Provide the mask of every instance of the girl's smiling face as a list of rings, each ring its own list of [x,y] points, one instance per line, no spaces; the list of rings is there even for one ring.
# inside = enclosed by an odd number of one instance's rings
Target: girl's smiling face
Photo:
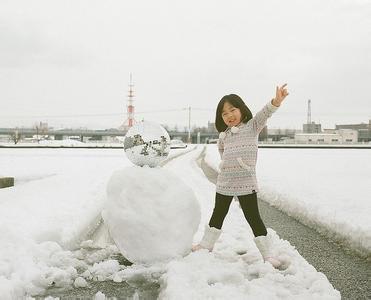
[[[227,102],[225,102],[223,106],[222,114],[222,118],[225,124],[229,127],[235,126],[239,124],[241,121],[241,113],[240,109],[235,107],[229,103]]]

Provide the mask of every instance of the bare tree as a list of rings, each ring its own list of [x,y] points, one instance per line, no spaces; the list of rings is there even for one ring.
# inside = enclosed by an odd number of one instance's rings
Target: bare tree
[[[14,134],[11,135],[11,139],[13,140],[14,144],[16,144],[20,141],[21,137],[21,136],[18,131],[19,130],[15,130]]]

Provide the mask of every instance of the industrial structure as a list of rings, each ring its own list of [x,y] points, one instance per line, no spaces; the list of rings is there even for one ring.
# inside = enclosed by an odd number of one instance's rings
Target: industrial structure
[[[311,101],[309,98],[308,102],[307,113],[307,123],[305,124],[303,124],[303,133],[319,133],[322,131],[321,128],[321,124],[316,124],[316,123],[311,121]]]
[[[294,142],[301,144],[345,144],[361,142],[371,142],[371,120],[369,120],[369,124],[365,124],[337,125],[335,129],[324,129],[322,132],[321,125],[311,121],[311,100],[308,100],[307,117],[307,123],[303,125],[303,133],[296,132],[294,138]]]
[[[132,79],[132,74],[130,73],[129,93],[128,96],[126,111],[127,111],[127,118],[124,122],[119,128],[121,130],[126,132],[127,130],[133,126],[135,122],[134,113],[134,106],[133,101],[134,95]]]

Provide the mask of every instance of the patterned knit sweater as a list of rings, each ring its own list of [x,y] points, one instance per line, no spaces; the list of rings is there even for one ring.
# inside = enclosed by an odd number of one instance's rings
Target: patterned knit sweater
[[[279,108],[269,102],[250,120],[246,123],[242,122],[235,127],[228,127],[225,131],[220,133],[218,143],[218,149],[221,156],[220,172],[217,179],[216,192],[223,195],[236,196],[244,195],[259,191],[256,176],[256,168],[258,144],[258,135],[265,126],[268,118]]]

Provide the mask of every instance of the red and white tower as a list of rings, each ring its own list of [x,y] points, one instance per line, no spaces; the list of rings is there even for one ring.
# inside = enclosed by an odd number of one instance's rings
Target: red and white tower
[[[133,126],[134,124],[134,113],[133,96],[134,98],[133,91],[133,87],[134,85],[132,83],[132,75],[130,72],[130,81],[129,88],[128,103],[127,108],[128,122],[128,126],[129,128]]]
[[[134,112],[133,97],[134,99],[133,86],[134,86],[132,82],[132,75],[130,72],[130,78],[129,91],[127,105],[127,118],[120,128],[122,130],[127,130],[134,125],[135,120],[134,117]]]

